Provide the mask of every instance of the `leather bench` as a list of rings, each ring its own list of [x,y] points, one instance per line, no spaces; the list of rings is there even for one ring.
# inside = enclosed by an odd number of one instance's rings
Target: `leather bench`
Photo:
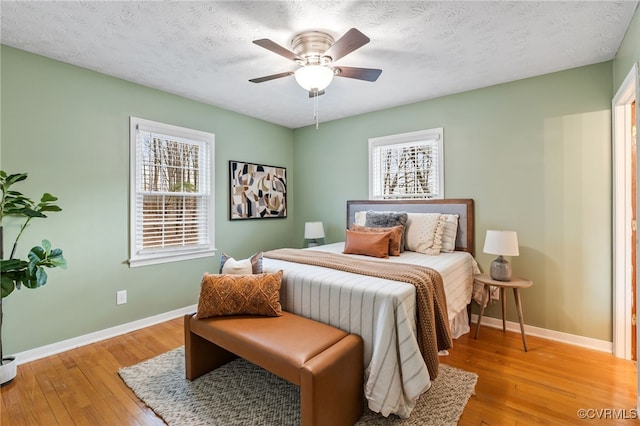
[[[184,317],[186,378],[192,380],[234,359],[239,356],[300,387],[301,424],[305,426],[326,426],[353,425],[362,415],[364,406],[363,385],[363,343],[360,337],[325,324],[283,311],[282,317],[238,316],[222,316],[197,320],[192,314]]]

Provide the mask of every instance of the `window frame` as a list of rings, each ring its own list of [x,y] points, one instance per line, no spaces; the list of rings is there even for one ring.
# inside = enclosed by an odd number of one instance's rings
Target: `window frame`
[[[421,199],[444,199],[444,140],[443,127],[404,133],[372,138],[368,139],[369,147],[369,155],[368,159],[369,171],[369,199],[373,200],[408,199],[406,200]],[[386,197],[381,193],[383,188],[376,188],[375,184],[376,180],[374,162],[374,154],[377,149],[383,147],[389,147],[395,145],[425,142],[431,141],[437,142],[438,150],[436,162],[437,164],[437,189],[438,193],[434,196],[429,196],[425,194],[413,194],[413,196]]]
[[[129,188],[130,197],[129,220],[129,257],[128,262],[130,267],[136,267],[215,256],[215,242],[215,135],[211,133],[167,124],[130,116],[130,165]],[[139,219],[137,208],[137,201],[139,182],[137,141],[139,128],[148,131],[185,140],[199,142],[208,145],[209,177],[208,212],[206,216],[208,223],[208,244],[196,248],[184,247],[177,247],[154,249],[143,252],[138,252],[137,227]]]

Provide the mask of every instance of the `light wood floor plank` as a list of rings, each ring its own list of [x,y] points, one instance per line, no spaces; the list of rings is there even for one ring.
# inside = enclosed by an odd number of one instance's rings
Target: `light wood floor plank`
[[[638,425],[638,420],[613,418],[614,410],[620,415],[623,408],[628,416],[636,406],[636,363],[618,359],[608,354],[533,337],[527,337],[529,352],[524,352],[519,334],[484,327],[477,340],[473,339],[474,324],[471,333],[456,340],[448,356],[441,357],[441,362],[479,374],[476,392],[470,399],[460,420],[460,425],[514,425],[563,425],[595,423],[579,419],[578,409],[609,410],[609,418],[596,420],[598,425]],[[0,421],[3,426],[34,425],[145,425],[156,426],[164,424],[144,403],[137,398],[118,376],[117,369],[138,363],[182,345],[184,341],[182,317],[117,337],[19,366],[16,381],[2,388],[0,398]]]
[[[31,367],[37,382],[47,403],[48,410],[43,411],[42,413],[38,412],[38,420],[32,423],[25,420],[25,424],[33,425],[42,424],[46,424],[39,421],[40,418],[45,419],[52,415],[55,420],[52,424],[73,424],[73,421],[64,403],[61,399],[54,384],[57,382],[57,376],[51,361],[52,356],[23,365],[26,367]],[[21,377],[17,377],[12,384],[8,385],[7,388],[14,386],[18,388],[22,387],[21,383],[17,380]],[[21,405],[30,405],[35,402],[31,399],[21,400]],[[22,375],[23,366],[19,366],[18,370]],[[2,424],[11,424],[10,420],[9,423]]]

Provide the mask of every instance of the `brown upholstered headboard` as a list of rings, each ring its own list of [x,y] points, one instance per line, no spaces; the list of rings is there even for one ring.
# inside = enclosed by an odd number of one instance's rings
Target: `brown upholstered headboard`
[[[412,213],[438,213],[459,214],[457,238],[456,236],[456,250],[469,252],[474,255],[474,203],[473,199],[438,199],[436,200],[347,200],[347,230],[355,220],[355,212],[372,210],[377,211],[404,211]]]

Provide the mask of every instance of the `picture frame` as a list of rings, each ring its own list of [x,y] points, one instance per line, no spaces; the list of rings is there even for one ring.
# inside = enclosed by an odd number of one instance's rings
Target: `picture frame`
[[[286,168],[240,161],[230,160],[229,165],[230,193],[229,220],[237,220],[283,218],[287,218],[287,189]]]

